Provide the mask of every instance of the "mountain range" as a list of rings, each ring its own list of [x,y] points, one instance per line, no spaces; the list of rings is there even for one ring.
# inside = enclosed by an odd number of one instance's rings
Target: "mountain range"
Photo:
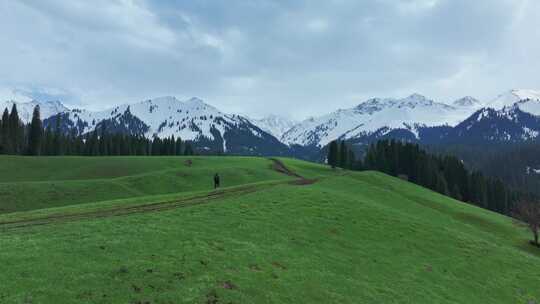
[[[192,142],[200,152],[258,155],[291,155],[311,159],[331,141],[336,139],[345,140],[360,148],[378,139],[389,137],[426,144],[486,144],[536,142],[540,133],[540,91],[528,90],[510,90],[487,102],[482,102],[472,97],[465,97],[448,104],[435,101],[419,94],[413,94],[404,98],[373,98],[347,109],[340,109],[328,114],[298,122],[274,115],[258,119],[223,112],[197,98],[182,100],[170,96],[150,99],[131,104],[126,104],[100,111],[91,111],[83,109],[69,109],[59,101],[32,101],[19,102],[11,99],[0,103],[0,108],[10,108],[15,103],[22,121],[26,123],[30,121],[33,108],[39,104],[45,126],[59,126],[66,132],[83,134],[99,128],[151,138],[155,136],[162,138],[175,136]]]

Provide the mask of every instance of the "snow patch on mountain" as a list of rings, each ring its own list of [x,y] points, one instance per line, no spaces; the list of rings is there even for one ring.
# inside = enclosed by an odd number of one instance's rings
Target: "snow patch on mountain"
[[[297,122],[293,120],[277,115],[272,115],[267,116],[260,119],[250,119],[252,123],[268,133],[279,139],[282,135],[293,127]]]
[[[470,96],[467,96],[460,99],[456,100],[452,103],[453,106],[458,107],[481,107],[481,105],[480,101]]]
[[[74,110],[70,112],[71,119],[83,121],[87,123],[87,127],[83,132],[90,132],[101,120],[117,117],[129,109],[129,112],[149,126],[149,130],[146,135],[148,137],[156,136],[162,138],[173,136],[180,137],[185,140],[194,140],[201,136],[214,141],[214,136],[211,130],[216,130],[223,134],[225,123],[236,124],[237,120],[234,115],[230,116],[205,103],[200,99],[196,98],[192,98],[186,101],[181,101],[172,96],[166,96],[157,98],[145,100],[134,104],[126,104],[102,111],[94,112],[83,110]]]
[[[527,139],[537,138],[539,134],[539,131],[535,130],[533,130],[527,127],[522,127],[524,136],[523,134],[522,138],[524,140],[529,140]]]
[[[459,107],[436,102],[419,94],[414,94],[408,97],[400,99],[388,98],[376,98],[370,99],[353,108],[340,110],[317,118],[308,119],[297,125],[283,135],[282,139],[286,144],[311,145],[323,146],[336,139],[352,139],[371,134],[382,129],[387,133],[395,129],[407,129],[418,137],[418,129],[422,127],[446,125],[452,126],[456,125],[475,111],[477,102],[471,98],[459,101]]]
[[[229,141],[225,139],[225,133],[233,129],[241,129],[258,138],[266,138],[267,134],[250,122],[247,118],[237,115],[225,114],[214,107],[195,97],[188,100],[182,101],[172,96],[167,96],[146,100],[132,104],[126,104],[102,111],[94,112],[77,109],[69,111],[69,119],[75,122],[75,125],[84,125],[82,133],[91,132],[102,120],[111,119],[118,122],[124,113],[128,112],[146,124],[148,128],[144,135],[149,138],[155,137],[166,138],[173,136],[185,140],[197,141],[204,140],[211,141],[222,140],[224,153],[228,151],[227,145]]]
[[[511,106],[521,101],[527,100],[531,101],[540,102],[540,91],[523,89],[513,89],[498,96],[493,100],[485,105],[485,106],[499,110],[505,107]],[[527,110],[521,109],[525,111]],[[540,113],[540,111],[537,112]]]
[[[526,168],[526,174],[530,175],[531,174],[540,174],[540,169],[530,168],[532,167],[528,166]]]
[[[20,118],[24,123],[28,123],[31,121],[33,112],[35,107],[39,105],[40,109],[40,115],[42,120],[62,112],[70,110],[61,103],[62,102],[56,101],[44,101],[44,102],[33,100],[23,102],[19,102],[14,100],[7,100],[0,103],[0,108],[2,112],[7,108],[10,112],[14,103],[16,105],[18,114]]]
[[[523,111],[529,113],[533,115],[540,116],[540,99],[525,99],[516,103],[517,108],[518,107]]]

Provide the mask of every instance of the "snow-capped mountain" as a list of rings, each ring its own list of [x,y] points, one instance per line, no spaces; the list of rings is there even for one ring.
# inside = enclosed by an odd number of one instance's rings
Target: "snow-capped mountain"
[[[84,134],[99,128],[105,128],[113,131],[145,136],[149,138],[155,137],[167,138],[172,136],[197,143],[203,149],[208,151],[253,154],[266,154],[281,155],[288,149],[279,140],[252,123],[248,119],[238,115],[226,114],[196,98],[182,101],[170,96],[147,100],[132,104],[125,104],[109,109],[95,112],[78,109],[69,110],[52,117],[45,121],[46,126],[56,124],[56,120],[60,118],[63,130],[75,130],[79,134]]]
[[[513,106],[515,103],[526,100],[540,102],[540,91],[533,90],[527,89],[513,89],[498,96],[484,106],[499,110],[505,107]],[[537,112],[540,114],[540,111]]]
[[[251,119],[251,122],[256,125],[263,130],[271,134],[277,138],[281,138],[283,134],[292,128],[297,122],[287,118],[280,116],[271,114],[261,119]]]
[[[470,96],[466,96],[453,102],[452,105],[455,107],[467,107],[467,108],[471,107],[480,108],[481,106],[481,102],[478,100]]]
[[[68,108],[64,106],[61,102],[57,101],[40,101],[32,100],[24,102],[19,102],[12,100],[7,100],[0,103],[0,112],[7,108],[10,112],[14,103],[16,105],[18,114],[21,120],[25,123],[27,123],[31,121],[34,108],[38,105],[40,106],[40,111],[41,119],[44,119],[62,112],[68,111]]]
[[[103,111],[91,111],[83,109],[69,109],[57,101],[43,101],[27,100],[20,102],[11,100],[0,102],[0,106],[10,109],[16,103],[21,120],[26,123],[30,121],[34,107],[39,104],[45,127],[54,127],[58,124],[63,131],[84,134],[97,129],[134,135],[165,138],[172,136],[193,142],[201,151],[256,155],[291,155],[313,159],[317,158],[323,147],[333,140],[340,139],[361,146],[382,138],[393,138],[426,144],[516,142],[540,140],[540,92],[531,90],[511,90],[486,104],[468,96],[457,100],[449,104],[441,103],[417,94],[402,98],[372,98],[352,108],[339,110],[316,118],[310,118],[296,124],[290,120],[274,115],[259,119],[251,119],[238,115],[225,113],[197,98],[182,100],[169,96],[145,100],[137,103],[120,105]]]
[[[106,110],[94,112],[85,110],[75,109],[69,112],[69,119],[72,121],[80,121],[85,127],[80,133],[86,133],[93,130],[100,122],[106,119],[112,119],[117,121],[127,111],[142,121],[148,126],[148,130],[143,134],[148,137],[157,136],[161,138],[169,137],[172,135],[188,140],[194,140],[201,136],[213,139],[211,129],[216,128],[223,132],[223,125],[215,123],[214,119],[221,119],[225,122],[230,123],[235,123],[233,116],[226,115],[215,108],[206,104],[201,100],[197,98],[192,98],[186,101],[181,101],[174,97],[170,96],[166,96],[147,100],[132,104],[125,104]]]
[[[316,118],[310,118],[295,126],[282,136],[282,141],[290,145],[297,145],[308,146],[312,145],[321,147],[336,139],[355,139],[368,136],[377,133],[382,136],[395,129],[404,129],[409,131],[417,137],[419,128],[443,125],[454,126],[476,110],[478,102],[471,98],[466,98],[456,101],[454,106],[436,102],[417,93],[403,99],[385,98],[376,98],[370,99],[353,108],[341,110]]]
[[[442,142],[483,144],[481,143],[517,143],[537,140],[540,133],[540,117],[521,110],[517,103],[513,105],[505,107],[501,110],[497,110],[490,108],[483,108],[474,113],[468,118],[456,126],[443,138]]]

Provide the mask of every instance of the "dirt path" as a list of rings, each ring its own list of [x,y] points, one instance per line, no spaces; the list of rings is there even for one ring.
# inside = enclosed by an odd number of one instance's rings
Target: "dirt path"
[[[248,185],[227,189],[215,191],[204,194],[177,200],[129,206],[120,206],[101,210],[87,211],[82,211],[77,213],[63,214],[56,214],[28,219],[0,221],[0,230],[8,230],[26,227],[83,220],[127,215],[132,214],[161,211],[210,203],[216,200],[235,195],[241,195],[258,191],[286,183],[298,185],[304,185],[312,183],[316,181],[309,180],[291,171],[280,161],[276,159],[271,159],[273,162],[272,168],[277,171],[287,175],[297,177],[293,182],[287,181],[260,185]]]
[[[272,158],[269,159],[273,161],[272,167],[274,170],[287,175],[298,178],[295,180],[290,182],[290,184],[299,185],[308,185],[317,182],[317,179],[308,179],[302,176],[286,167],[286,166],[283,162],[278,159]]]

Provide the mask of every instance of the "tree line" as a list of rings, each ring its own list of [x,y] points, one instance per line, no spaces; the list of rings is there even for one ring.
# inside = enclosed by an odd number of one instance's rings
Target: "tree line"
[[[344,141],[331,141],[328,147],[327,163],[333,168],[339,167],[346,169],[357,170],[361,168],[361,164],[357,160],[354,151],[348,147]]]
[[[447,155],[438,155],[430,154],[423,150],[416,144],[409,143],[393,140],[382,140],[370,145],[365,154],[363,160],[347,159],[348,165],[342,166],[339,150],[350,150],[344,142],[333,142],[329,145],[328,164],[334,167],[351,168],[359,170],[377,170],[393,176],[400,177],[414,183],[459,200],[506,215],[511,215],[519,201],[532,199],[532,195],[523,193],[510,188],[499,179],[485,176],[480,171],[469,171],[464,165],[462,161],[455,157]],[[335,155],[339,155],[336,163]]]
[[[34,108],[31,122],[26,125],[21,121],[15,103],[11,110],[5,109],[0,120],[0,154],[25,155],[74,155],[97,156],[132,155],[193,155],[195,152],[190,142],[172,136],[163,139],[156,137],[149,139],[145,137],[125,134],[108,132],[106,124],[102,124],[93,131],[82,135],[76,134],[75,131],[69,132],[62,131],[60,118],[56,119],[54,127],[49,126],[45,129],[41,120],[39,105]]]
[[[536,141],[522,143],[516,143],[508,145],[500,144],[484,145],[480,146],[461,144],[446,145],[424,146],[428,152],[438,154],[447,154],[454,155],[463,160],[468,168],[473,168],[480,171],[486,175],[501,179],[508,186],[526,192],[530,192],[540,196],[540,187],[538,187],[540,180],[540,159],[538,156],[540,152],[540,142]]]

